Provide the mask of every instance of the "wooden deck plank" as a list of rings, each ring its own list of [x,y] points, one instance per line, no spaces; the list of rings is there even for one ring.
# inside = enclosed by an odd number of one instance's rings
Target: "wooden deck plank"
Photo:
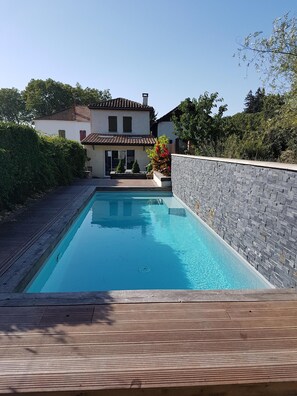
[[[126,343],[102,344],[96,342],[85,343],[81,340],[76,342],[62,343],[58,344],[54,343],[50,344],[36,344],[22,345],[23,349],[22,355],[20,357],[20,345],[11,345],[0,346],[0,352],[3,364],[4,359],[11,360],[20,360],[30,358],[32,354],[37,354],[39,359],[45,359],[50,358],[55,359],[60,355],[64,357],[82,356],[90,358],[98,356],[108,359],[109,356],[133,356],[141,353],[141,356],[157,353],[159,355],[166,355],[173,351],[178,356],[181,354],[190,354],[192,357],[194,353],[234,352],[239,353],[252,351],[265,352],[271,352],[280,353],[289,351],[296,353],[297,349],[297,337],[294,339],[281,340],[279,344],[275,345],[275,340],[256,340],[243,342],[231,340],[233,342],[219,341],[215,341],[211,342],[207,341],[201,342],[194,341],[172,342],[156,342],[152,343],[143,341]]]
[[[135,332],[114,332],[112,333],[100,331],[92,331],[92,326],[82,332],[61,333],[51,329],[46,329],[46,332],[26,329],[26,332],[16,331],[10,333],[11,346],[23,346],[21,347],[44,345],[63,345],[65,342],[67,345],[84,344],[98,344],[102,345],[107,344],[117,345],[124,344],[133,344],[136,337],[141,337],[142,342],[164,343],[195,342],[199,342],[203,343],[212,342],[219,344],[228,341],[236,342],[244,340],[246,344],[258,339],[262,344],[266,341],[281,345],[287,340],[294,342],[296,338],[296,328],[272,329],[265,329],[264,333],[262,329],[249,329],[247,333],[244,329],[240,330],[228,330],[228,332],[223,332],[220,330],[198,331],[174,332],[156,331],[152,332],[148,331],[139,333]],[[2,337],[7,335],[2,333]],[[3,345],[4,349],[7,344]]]
[[[7,393],[7,383],[12,384],[8,394],[12,394],[11,390],[19,392],[20,388],[24,392],[34,392],[41,394],[46,390],[59,392],[69,390],[74,390],[78,391],[97,389],[133,389],[133,386],[142,388],[190,387],[233,384],[273,383],[272,378],[278,378],[278,382],[294,382],[296,387],[296,379],[297,365],[285,366],[280,366],[268,367],[257,366],[249,368],[250,369],[234,367],[230,371],[224,368],[206,369],[192,368],[184,370],[177,368],[174,371],[166,369],[144,370],[140,372],[131,371],[117,372],[107,372],[96,375],[98,371],[82,371],[78,373],[72,372],[66,372],[62,375],[57,373],[41,373],[29,375],[15,374],[0,376],[0,392]],[[206,393],[204,388],[204,395],[211,393]],[[251,392],[251,395],[255,396],[255,393]]]

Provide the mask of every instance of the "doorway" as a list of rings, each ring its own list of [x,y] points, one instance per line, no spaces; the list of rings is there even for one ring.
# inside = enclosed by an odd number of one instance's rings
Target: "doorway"
[[[124,159],[124,165],[126,170],[131,170],[132,168],[133,163],[135,160],[135,150],[106,150],[105,153],[105,176],[110,176],[110,172],[115,170],[118,164],[120,159]]]

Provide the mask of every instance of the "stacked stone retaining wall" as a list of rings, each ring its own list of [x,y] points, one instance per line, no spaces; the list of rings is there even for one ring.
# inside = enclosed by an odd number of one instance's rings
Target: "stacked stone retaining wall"
[[[178,197],[198,215],[231,246],[273,284],[278,287],[297,287],[297,165],[291,165],[272,163],[208,158],[182,155],[172,155],[172,191]]]

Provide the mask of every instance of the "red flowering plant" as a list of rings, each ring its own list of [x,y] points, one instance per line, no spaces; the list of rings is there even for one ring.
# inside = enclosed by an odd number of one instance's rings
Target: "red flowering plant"
[[[152,165],[153,169],[154,170],[159,172],[166,176],[170,176],[171,174],[171,155],[167,147],[168,142],[168,138],[164,135],[157,139],[157,141],[152,150],[147,150],[148,155],[151,160]]]

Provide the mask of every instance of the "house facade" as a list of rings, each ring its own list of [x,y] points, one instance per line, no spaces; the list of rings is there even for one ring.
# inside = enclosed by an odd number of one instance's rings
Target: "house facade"
[[[87,106],[82,106],[76,105],[69,108],[59,112],[50,115],[41,117],[34,120],[35,129],[49,135],[54,135],[58,136],[79,142],[89,135],[91,131],[90,110]]]
[[[150,118],[153,108],[147,105],[148,94],[143,94],[143,103],[136,102],[123,98],[112,99],[100,102],[89,106],[91,122],[91,132],[81,143],[85,146],[89,160],[88,165],[92,170],[92,175],[96,177],[108,177],[111,171],[114,171],[120,159],[124,160],[126,170],[131,170],[133,162],[137,160],[141,171],[145,171],[145,168],[149,161],[146,150],[155,144],[155,139],[150,133]]]

